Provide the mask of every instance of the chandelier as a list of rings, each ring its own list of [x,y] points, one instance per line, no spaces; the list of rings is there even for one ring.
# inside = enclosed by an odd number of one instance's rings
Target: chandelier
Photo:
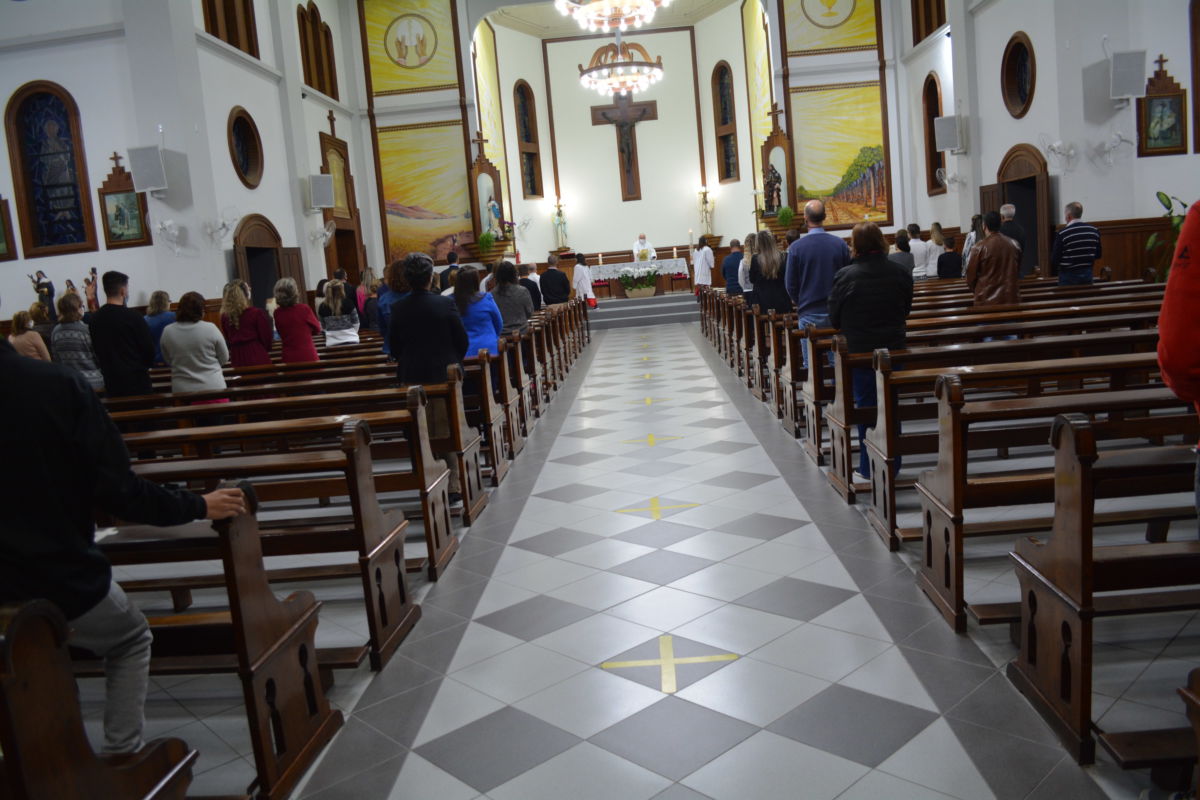
[[[630,27],[639,28],[653,20],[657,8],[670,6],[671,0],[555,0],[555,6],[563,16],[570,16],[578,22],[580,28],[593,32],[597,31],[608,32],[612,30],[626,31]]]
[[[618,31],[615,43],[604,45],[595,51],[587,68],[579,64],[580,82],[583,87],[595,91],[602,96],[625,95],[643,91],[663,78],[663,67],[661,55],[654,62],[644,47],[635,43],[623,43]]]

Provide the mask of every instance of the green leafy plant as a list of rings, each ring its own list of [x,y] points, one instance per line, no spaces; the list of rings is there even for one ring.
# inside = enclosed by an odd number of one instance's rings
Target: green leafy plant
[[[786,226],[790,225],[795,216],[795,213],[791,207],[786,205],[779,208],[776,215],[778,223],[781,225]]]
[[[482,252],[490,251],[496,242],[496,237],[492,232],[485,231],[476,238],[476,244],[478,249]]]
[[[1158,190],[1156,197],[1165,210],[1164,217],[1169,218],[1169,226],[1165,232],[1154,232],[1148,239],[1145,246],[1145,251],[1150,258],[1160,281],[1165,281],[1169,272],[1179,235],[1189,206],[1180,199]],[[1180,210],[1176,213],[1177,204]]]
[[[627,290],[643,288],[650,288],[656,286],[657,280],[657,269],[646,267],[637,268],[631,267],[622,270],[617,277],[623,288]]]

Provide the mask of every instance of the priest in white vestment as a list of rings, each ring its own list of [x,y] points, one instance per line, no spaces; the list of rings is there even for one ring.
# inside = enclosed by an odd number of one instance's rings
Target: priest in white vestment
[[[656,250],[648,241],[645,234],[641,233],[632,248],[633,261],[638,262],[643,262],[656,259]]]
[[[695,293],[699,295],[699,287],[703,285],[712,286],[712,271],[714,264],[714,255],[712,249],[708,246],[706,236],[701,236],[697,247],[692,250],[692,259],[694,274]]]
[[[577,254],[576,261],[573,271],[572,285],[578,298],[585,301],[591,306],[595,305],[594,299],[595,297],[592,285],[592,275],[583,254]]]

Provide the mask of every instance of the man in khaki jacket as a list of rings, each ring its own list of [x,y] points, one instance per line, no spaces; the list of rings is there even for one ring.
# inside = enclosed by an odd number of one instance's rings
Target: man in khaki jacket
[[[1019,275],[1021,259],[1021,250],[1013,241],[999,232],[1001,223],[999,213],[989,211],[984,217],[985,238],[972,249],[965,275],[966,282],[974,293],[974,306],[1014,305],[1019,303]]]

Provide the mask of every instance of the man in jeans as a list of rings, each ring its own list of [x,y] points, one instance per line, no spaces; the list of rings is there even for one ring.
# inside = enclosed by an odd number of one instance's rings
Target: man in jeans
[[[828,299],[836,271],[850,263],[850,252],[845,240],[825,231],[823,227],[826,211],[823,202],[814,199],[807,202],[804,209],[807,233],[788,247],[785,280],[785,287],[795,307],[798,318],[798,327],[802,330],[810,323],[821,329],[830,327]],[[807,368],[807,348],[802,351],[803,365]]]
[[[239,489],[220,489],[205,495],[167,489],[133,475],[123,439],[94,392],[78,372],[63,366],[20,357],[7,341],[0,341],[0,413],[9,423],[0,427],[0,450],[21,462],[0,484],[0,604],[42,599],[52,601],[67,617],[71,643],[104,658],[106,683],[104,752],[129,754],[142,748],[143,715],[152,637],[145,618],[113,580],[111,567],[95,543],[94,508],[126,521],[158,525],[182,524],[197,519],[220,519],[244,512],[246,500]]]

